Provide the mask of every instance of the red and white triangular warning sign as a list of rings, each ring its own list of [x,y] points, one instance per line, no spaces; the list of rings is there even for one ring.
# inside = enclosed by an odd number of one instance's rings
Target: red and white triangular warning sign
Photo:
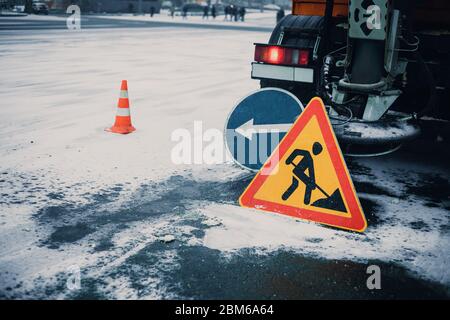
[[[268,160],[241,196],[239,200],[241,206],[273,212],[348,230],[363,232],[367,226],[366,220],[334,133],[321,98],[314,98],[305,109]]]

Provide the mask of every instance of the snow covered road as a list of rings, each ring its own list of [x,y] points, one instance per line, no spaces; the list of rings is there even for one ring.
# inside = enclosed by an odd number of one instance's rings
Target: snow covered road
[[[83,30],[79,32],[59,31],[0,32],[0,58],[2,62],[0,122],[0,297],[5,298],[378,298],[450,297],[449,159],[437,156],[432,159],[406,151],[380,159],[349,160],[348,165],[369,221],[367,233],[359,235],[240,208],[237,199],[251,179],[251,174],[228,162],[217,165],[174,165],[171,160],[171,132],[181,127],[193,132],[194,121],[202,121],[204,129],[213,128],[222,129],[228,113],[241,97],[258,88],[258,83],[250,78],[250,64],[253,54],[253,42],[266,42],[269,33],[175,28]],[[113,123],[121,79],[128,79],[132,118],[137,131],[124,137],[103,131]],[[383,290],[370,292],[366,286],[366,268],[373,263],[382,268]],[[66,285],[75,268],[81,271],[81,289],[70,290]]]

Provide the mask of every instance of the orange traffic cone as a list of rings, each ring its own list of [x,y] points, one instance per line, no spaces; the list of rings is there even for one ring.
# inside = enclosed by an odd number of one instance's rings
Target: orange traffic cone
[[[127,80],[122,80],[120,96],[118,103],[118,107],[114,125],[110,128],[106,129],[106,131],[123,134],[127,134],[132,132],[136,130],[132,125],[129,105],[128,92]]]

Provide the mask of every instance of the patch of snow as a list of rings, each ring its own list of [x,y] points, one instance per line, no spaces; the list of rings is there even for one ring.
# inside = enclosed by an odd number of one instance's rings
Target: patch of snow
[[[166,243],[170,243],[176,240],[175,236],[171,235],[165,235],[161,237],[158,239],[162,242]]]
[[[51,249],[38,244],[52,231],[50,226],[37,226],[32,217],[40,208],[54,205],[89,204],[91,197],[115,188],[120,195],[116,201],[103,203],[97,210],[114,211],[124,205],[141,185],[162,180],[173,175],[182,175],[186,170],[193,171],[195,175],[225,180],[239,173],[232,166],[220,173],[208,171],[208,166],[176,166],[171,161],[170,154],[174,143],[170,140],[171,132],[178,128],[185,128],[191,131],[194,120],[203,120],[203,127],[222,129],[228,113],[239,98],[257,87],[258,83],[250,79],[250,64],[253,54],[253,42],[267,40],[268,33],[171,28],[150,28],[146,29],[117,29],[83,30],[79,32],[41,30],[1,32],[0,52],[2,63],[0,125],[0,185],[2,189],[0,208],[0,269],[1,287],[14,286],[20,281],[24,292],[39,287],[35,279],[43,279],[42,286],[48,285],[60,274],[64,274],[71,265],[78,265],[86,277],[105,277],[105,283],[117,286],[110,294],[114,297],[134,297],[127,278],[108,279],[109,273],[155,240],[159,234],[171,234],[181,241],[194,245],[196,241],[187,228],[174,229],[166,223],[127,225],[128,229],[114,235],[112,249],[96,252],[90,236],[74,244],[62,245],[60,249]],[[121,79],[128,79],[132,119],[137,131],[126,136],[109,133],[103,130],[114,123]],[[148,292],[148,298],[167,297],[155,271],[154,276],[149,276],[149,287],[159,287],[154,292]],[[71,292],[65,292],[55,298],[61,298]]]
[[[420,171],[439,173],[442,169],[434,168],[432,164],[426,167],[412,163],[408,165],[401,161],[385,159],[382,167],[376,159],[368,159],[364,161],[378,179],[370,183],[392,191],[392,196],[368,194],[362,193],[358,195],[375,203],[381,207],[374,213],[381,221],[374,225],[369,224],[367,231],[363,234],[352,233],[324,227],[318,224],[293,219],[285,216],[228,205],[211,204],[200,212],[209,218],[220,221],[221,225],[207,229],[203,242],[205,246],[225,252],[232,252],[245,248],[259,248],[263,252],[281,249],[293,250],[306,255],[316,256],[328,259],[347,259],[357,261],[380,260],[388,263],[395,262],[420,277],[439,282],[450,287],[450,271],[448,267],[450,263],[450,235],[442,229],[449,224],[449,216],[441,206],[430,207],[422,200],[410,194],[407,200],[396,197],[405,193],[400,184],[391,178],[401,169],[405,170],[404,178],[410,176],[411,182],[417,181]],[[425,227],[419,228],[413,226],[418,222]],[[361,174],[358,179],[372,179]]]
[[[8,36],[1,46],[3,66],[0,93],[3,105],[12,107],[0,109],[0,152],[2,156],[1,172],[12,173],[8,176],[11,186],[10,193],[18,192],[14,197],[22,201],[24,179],[14,174],[20,172],[24,178],[34,177],[42,191],[33,190],[33,196],[37,197],[43,193],[64,190],[65,199],[82,203],[84,199],[80,195],[117,184],[123,184],[123,192],[130,194],[143,183],[162,179],[191,167],[172,165],[170,154],[175,143],[170,140],[172,130],[185,128],[191,131],[194,120],[202,120],[204,128],[223,128],[223,122],[233,105],[239,98],[257,87],[257,82],[250,79],[250,61],[253,54],[253,41],[265,41],[268,35],[264,33],[226,32],[211,30],[167,29],[155,28],[124,30],[85,30],[81,32],[55,31],[20,33]],[[128,79],[132,119],[137,131],[125,136],[105,132],[104,128],[113,125],[121,79]],[[134,52],[130,58],[129,49]]]

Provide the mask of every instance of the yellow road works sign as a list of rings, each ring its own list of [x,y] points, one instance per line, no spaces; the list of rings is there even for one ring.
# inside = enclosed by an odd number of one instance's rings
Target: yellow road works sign
[[[363,232],[367,228],[367,223],[330,122],[326,113],[325,106],[320,98],[314,98],[305,109],[290,130],[241,196],[239,201],[241,206],[273,212],[353,231]]]

